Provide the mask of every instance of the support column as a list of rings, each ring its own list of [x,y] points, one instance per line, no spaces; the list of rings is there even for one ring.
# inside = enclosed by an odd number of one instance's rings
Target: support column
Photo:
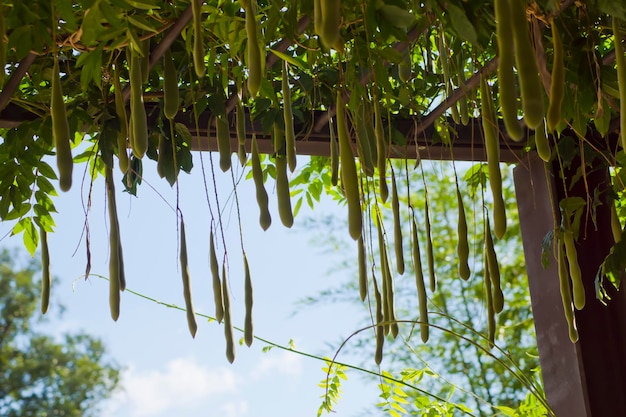
[[[556,170],[546,171],[546,165],[534,153],[529,159],[514,169],[514,176],[524,251],[541,366],[547,399],[558,417],[603,417],[626,416],[626,295],[623,290],[617,293],[608,282],[607,288],[612,299],[606,307],[595,298],[594,280],[599,267],[613,243],[610,225],[610,213],[607,204],[596,207],[597,230],[588,216],[586,227],[579,238],[577,245],[578,256],[586,292],[586,307],[575,314],[579,333],[579,342],[573,345],[569,339],[560,293],[556,259],[550,255],[550,266],[543,268],[541,260],[541,243],[545,235],[554,228],[554,213],[559,214],[558,201],[566,195]],[[593,196],[594,189],[605,190],[610,180],[608,170],[600,167],[593,172],[587,168],[586,184],[580,179],[572,190],[568,190],[567,196],[581,196],[591,204],[587,191]]]

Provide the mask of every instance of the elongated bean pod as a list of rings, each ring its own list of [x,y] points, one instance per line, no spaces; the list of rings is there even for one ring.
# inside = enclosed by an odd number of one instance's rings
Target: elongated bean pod
[[[379,176],[379,189],[380,197],[383,202],[386,202],[388,195],[388,189],[386,179],[387,148],[387,146],[379,103],[375,97],[374,102],[375,129],[377,160],[377,165]]]
[[[376,320],[376,326],[375,330],[376,334],[375,362],[378,366],[381,362],[383,357],[383,351],[385,335],[384,324],[383,304],[381,294],[378,288],[378,285],[375,277],[373,277],[374,293],[375,298]]]
[[[201,8],[204,1],[196,0],[191,0],[192,5],[193,39],[193,51],[192,49],[194,68],[195,72],[198,78],[203,78],[206,70],[206,65],[204,61],[205,51],[203,41],[203,34],[201,18]]]
[[[492,302],[495,313],[498,313],[502,311],[504,304],[504,299],[501,287],[501,279],[499,266],[493,240],[491,234],[491,229],[488,217],[485,220],[485,247],[490,283],[491,281],[492,298]]]
[[[327,48],[334,47],[337,41],[340,37],[341,17],[341,0],[320,0],[321,22],[321,29],[318,33],[322,42]]]
[[[53,71],[51,85],[51,102],[50,106],[52,123],[52,132],[53,140],[56,150],[57,165],[59,173],[59,185],[62,191],[68,191],[71,187],[72,182],[73,160],[71,152],[70,138],[70,131],[65,104],[61,87],[58,59],[54,58]]]
[[[546,130],[544,123],[542,123],[535,129],[535,144],[537,153],[540,158],[545,162],[549,162],[551,158],[551,150]]]
[[[544,118],[544,114],[543,93],[537,63],[532,45],[530,40],[526,14],[526,0],[510,0],[510,23],[502,22],[508,28],[512,31],[514,43],[515,61],[517,67],[520,87],[522,105],[524,116],[524,120],[530,129],[534,129],[541,123]]]
[[[524,135],[524,131],[520,122],[517,117],[518,111],[518,100],[514,70],[514,42],[511,36],[510,19],[511,21],[509,0],[494,0],[494,4],[496,23],[496,31],[498,47],[498,66],[497,70],[499,87],[499,95],[503,121],[509,137],[517,141],[521,140]]]
[[[330,146],[331,170],[331,184],[336,187],[338,183],[339,171],[339,150],[333,120],[333,118],[329,118]]]
[[[469,279],[471,272],[469,266],[469,255],[470,251],[469,247],[467,222],[463,200],[462,195],[457,185],[456,190],[458,209],[458,217],[457,232],[458,238],[457,249],[458,261],[459,263],[458,268],[459,276],[465,280]]]
[[[485,294],[487,310],[487,322],[488,344],[489,349],[493,348],[495,341],[495,333],[496,329],[495,312],[493,303],[491,283],[488,258],[487,257],[487,250],[485,247],[484,262],[484,280]]]
[[[394,171],[391,171],[392,189],[392,210],[394,225],[394,247],[398,274],[402,275],[405,269],[403,252],[402,231],[402,220],[400,217],[399,202],[397,186]]]
[[[191,280],[189,272],[186,238],[184,221],[181,218],[180,229],[180,262],[184,296],[188,327],[191,335],[194,339],[197,331],[197,325],[192,299],[192,295]]]
[[[257,204],[258,204],[260,212],[259,222],[263,230],[267,230],[271,224],[271,217],[268,206],[269,202],[268,195],[263,183],[263,174],[260,162],[260,158],[256,136],[252,135],[251,154],[251,162],[254,184],[255,182],[256,196]]]
[[[425,208],[424,206],[425,214],[426,237],[427,239],[426,243],[427,255],[427,262],[429,271],[430,281],[430,288],[431,292],[435,292],[437,283],[434,262],[434,252],[432,240],[431,227],[429,211],[428,197],[425,200]]]
[[[290,195],[289,182],[287,174],[287,159],[283,156],[277,155],[275,160],[276,174],[276,190],[278,205],[279,216],[284,226],[290,228],[293,224],[293,214]]]
[[[352,112],[353,125],[356,131],[356,146],[362,172],[369,176],[373,176],[374,172],[374,160],[372,155],[372,151],[370,147],[370,140],[367,136],[368,134],[367,125],[365,121],[364,114],[365,106],[360,104],[359,108]]]
[[[289,86],[289,78],[288,65],[285,60],[282,67],[282,80],[281,80],[283,99],[283,114],[285,129],[286,154],[289,170],[294,173],[296,166],[296,148],[294,126],[294,121],[292,109],[291,92]]]
[[[241,102],[240,98],[237,94],[237,104],[235,110],[236,131],[238,142],[238,156],[240,163],[242,167],[246,165],[247,159],[247,155],[245,147],[246,137],[246,127],[245,112]]]
[[[358,240],[358,262],[359,284],[359,292],[361,300],[364,302],[367,296],[368,288],[367,263],[366,250],[364,240],[362,235]]]
[[[569,268],[569,273],[572,285],[574,306],[578,310],[584,309],[585,304],[585,291],[582,279],[582,273],[578,261],[577,253],[573,233],[571,230],[564,230],[562,233],[562,237]]]
[[[506,217],[505,206],[502,194],[502,180],[499,162],[500,162],[500,153],[498,129],[492,94],[488,84],[485,78],[481,76],[480,86],[482,109],[482,122],[486,152],[490,186],[492,193],[494,208],[494,230],[495,234],[498,238],[502,238],[506,231]]]
[[[41,245],[41,254],[42,276],[41,311],[43,315],[47,312],[49,305],[51,284],[50,263],[49,250],[46,230],[40,226],[39,230]]]
[[[178,76],[174,62],[171,55],[169,47],[164,53],[163,58],[163,100],[164,106],[163,108],[164,114],[169,120],[173,120],[177,113],[178,113],[180,100],[179,97],[178,80]]]
[[[247,59],[248,73],[247,88],[252,98],[256,97],[260,89],[262,80],[262,72],[261,51],[258,39],[257,25],[254,4],[256,0],[247,0],[244,8],[245,10],[245,23],[247,38]]]
[[[244,252],[243,258],[244,262],[244,276],[245,274],[244,289],[245,315],[244,322],[244,340],[247,346],[251,346],[254,340],[253,321],[252,313],[254,296],[253,295],[253,289],[249,267],[247,258]]]
[[[341,163],[340,168],[340,174],[348,206],[348,219],[350,236],[355,240],[360,238],[362,231],[362,216],[360,196],[359,183],[355,160],[350,141],[346,123],[345,108],[340,88],[337,93],[336,107],[337,127],[337,133],[339,144],[339,155]]]
[[[386,257],[386,247],[384,239],[382,220],[380,217],[377,224],[378,243],[380,262],[381,277],[382,311],[384,324],[382,329],[385,335],[389,334],[391,317],[390,298],[388,297],[389,289],[389,281],[390,283],[388,264]]]
[[[219,162],[220,168],[223,172],[227,172],[231,167],[231,153],[230,134],[228,120],[226,114],[224,114],[215,118],[215,123],[217,142],[219,157]]]
[[[626,59],[624,56],[624,51],[622,43],[622,37],[620,29],[620,20],[614,16],[612,18],[612,29],[613,29],[617,71],[620,103],[620,136],[623,149],[626,149]]]
[[[235,358],[235,346],[233,330],[232,318],[230,300],[230,293],[226,270],[226,264],[224,261],[222,268],[222,295],[224,307],[224,329],[226,345],[226,354],[227,360],[231,363],[233,363]]]
[[[116,212],[115,193],[113,178],[112,167],[106,165],[105,172],[105,180],[107,193],[110,229],[109,234],[110,253],[109,260],[109,301],[111,316],[115,322],[119,317],[120,309],[120,270],[119,251],[120,247],[119,240],[119,225]]]
[[[120,130],[118,134],[118,155],[120,171],[125,174],[130,166],[127,141],[129,129],[128,122],[128,118],[124,101],[120,79],[119,68],[117,63],[114,68],[113,75],[114,99],[115,101],[116,113],[120,123]]]
[[[224,317],[224,305],[222,295],[222,285],[220,277],[219,265],[216,254],[213,231],[211,229],[210,238],[210,254],[209,252],[210,267],[212,275],[212,287],[214,296],[215,308],[215,317],[218,322],[221,323]]]
[[[560,286],[560,291],[566,320],[568,324],[569,336],[572,343],[576,343],[578,340],[578,333],[575,318],[571,292],[570,279],[567,267],[563,242],[557,242],[558,248],[557,256],[558,264],[558,271]]]
[[[422,266],[421,263],[421,256],[416,222],[414,216],[412,216],[412,248],[415,276],[416,284],[416,288],[418,296],[419,311],[420,331],[420,336],[424,344],[429,340],[429,325],[427,299]]]
[[[148,81],[149,73],[149,67],[150,45],[150,38],[145,38],[141,43],[141,54],[139,58],[141,63],[142,80],[144,83]]]
[[[129,81],[131,89],[130,100],[130,112],[132,134],[131,147],[134,155],[138,158],[143,158],[148,148],[148,137],[147,118],[144,105],[143,92],[143,81],[141,71],[141,65],[138,54],[135,50],[130,50],[129,77]]]
[[[563,48],[559,32],[556,23],[552,20],[551,28],[553,43],[553,60],[550,91],[549,104],[546,117],[548,132],[553,133],[561,120],[561,111],[562,103],[564,98],[565,84],[564,65]]]

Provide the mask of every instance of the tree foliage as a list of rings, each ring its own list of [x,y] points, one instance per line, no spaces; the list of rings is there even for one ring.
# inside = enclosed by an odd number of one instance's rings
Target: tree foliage
[[[520,161],[535,149],[559,171],[574,167],[575,175],[564,177],[564,190],[584,179],[587,170],[617,166],[612,187],[588,191],[588,198],[573,210],[568,199],[562,205],[562,221],[556,217],[552,237],[568,258],[574,290],[578,294],[574,241],[581,232],[581,212],[592,213],[603,203],[623,209],[624,159],[619,139],[626,144],[626,72],[622,44],[626,8],[619,2],[603,0],[584,2],[545,0],[445,1],[372,0],[314,1],[199,0],[189,1],[128,0],[32,1],[1,0],[0,5],[0,75],[4,82],[0,100],[0,219],[15,222],[13,233],[22,233],[26,247],[34,254],[41,232],[53,232],[56,188],[67,190],[77,175],[74,164],[81,164],[91,180],[105,175],[112,225],[116,225],[114,166],[120,166],[125,190],[136,195],[143,168],[152,170],[156,159],[158,174],[174,185],[181,170],[189,173],[194,165],[191,149],[219,150],[221,170],[230,169],[232,149],[244,164],[253,141],[264,141],[269,157],[255,176],[260,205],[267,205],[261,180],[275,177],[280,221],[289,228],[302,200],[313,205],[323,191],[346,198],[350,236],[382,243],[388,240],[378,225],[389,196],[396,211],[391,157],[488,159],[490,187],[489,211],[495,238],[504,237],[507,221],[497,160]],[[291,189],[297,204],[291,205],[287,168],[295,170],[295,154],[321,136],[328,144],[330,159],[317,158],[292,180],[302,188]],[[119,291],[125,287],[122,250],[118,229],[111,227],[111,316],[119,316]],[[396,335],[391,276],[383,271],[380,328]],[[624,267],[624,243],[618,243],[608,255],[599,275],[617,287]],[[491,338],[495,336],[494,315],[502,302],[497,282],[484,281],[494,292],[487,298]],[[206,189],[217,240],[222,236],[218,196]],[[421,211],[428,200],[405,200],[409,211]],[[226,304],[220,282],[215,287],[217,304]],[[614,240],[621,240],[622,225],[615,221]],[[56,155],[57,169],[50,167],[50,155]],[[404,251],[395,238],[396,257]],[[491,231],[485,227],[484,240],[491,241]],[[404,191],[418,188],[409,182]],[[498,267],[490,260],[491,273]]]
[[[108,356],[102,341],[83,332],[63,334],[59,339],[49,336],[37,330],[39,321],[37,311],[40,294],[39,284],[35,281],[39,272],[32,263],[25,268],[19,270],[13,253],[3,250],[0,254],[0,414],[7,417],[72,416],[97,416],[99,403],[108,398],[118,384],[119,368]]]
[[[400,338],[387,340],[385,361],[381,365],[382,370],[410,382],[418,381],[424,391],[449,400],[451,404],[462,404],[479,416],[493,415],[496,406],[516,409],[532,396],[537,410],[543,395],[537,386],[539,366],[524,263],[515,204],[510,195],[506,195],[507,209],[510,214],[509,234],[498,243],[505,296],[505,307],[498,317],[497,349],[489,349],[487,338],[483,260],[483,249],[479,243],[483,235],[482,200],[486,193],[485,166],[461,164],[459,168],[466,171],[465,177],[459,179],[463,194],[472,197],[465,202],[471,245],[470,264],[474,272],[468,281],[457,278],[458,262],[456,250],[457,203],[451,183],[455,182],[455,173],[449,163],[427,163],[424,172],[431,207],[438,217],[432,226],[432,239],[437,243],[435,256],[436,274],[440,278],[438,290],[428,299],[432,327],[428,344],[419,339],[419,318],[413,266],[410,262],[404,275],[394,274],[397,316],[401,321]],[[304,300],[306,304],[346,302],[358,302],[357,272],[355,264],[346,260],[339,267],[349,272],[350,279],[313,297]],[[338,358],[342,359],[345,353],[361,360],[363,366],[371,365],[374,349],[374,339],[365,331],[363,336],[349,341]],[[432,397],[385,380],[388,401],[393,402],[391,390],[399,389],[407,394],[403,408],[429,414],[423,403],[433,401]],[[349,244],[341,233],[332,233],[338,220],[310,218],[311,229],[321,230],[320,240],[331,241],[331,247],[345,247]],[[363,305],[363,325],[372,325],[370,313],[373,307],[367,300]],[[421,242],[425,242],[424,213],[418,212],[416,216]],[[504,177],[506,185],[511,181],[508,169]],[[403,229],[409,229],[407,216],[403,220]],[[330,268],[337,272],[337,265]],[[378,268],[373,274],[380,275]]]

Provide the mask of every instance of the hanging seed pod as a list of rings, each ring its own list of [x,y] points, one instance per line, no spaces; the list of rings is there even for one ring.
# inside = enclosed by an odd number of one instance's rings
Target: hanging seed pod
[[[178,76],[174,62],[171,55],[169,47],[164,53],[163,58],[163,108],[164,114],[171,122],[178,112],[180,102],[178,84]]]
[[[535,131],[535,144],[538,155],[544,162],[549,162],[551,158],[551,150],[548,138],[546,132],[546,128],[544,123],[541,123]]]
[[[263,230],[267,230],[271,224],[271,217],[268,206],[269,202],[268,196],[264,186],[262,169],[260,163],[260,158],[256,136],[253,135],[251,148],[251,161],[252,171],[256,192],[256,198],[258,206],[259,206],[260,214],[259,222]]]
[[[255,11],[255,0],[246,0],[244,7],[245,11],[245,17],[247,40],[247,59],[248,73],[247,88],[252,98],[256,97],[260,89],[262,80],[262,72],[261,51],[258,39],[257,25]]]
[[[238,156],[240,163],[242,167],[246,165],[247,159],[247,155],[245,147],[246,136],[245,113],[240,97],[237,94],[237,103],[235,111],[236,131],[238,142]]]
[[[379,187],[380,197],[383,202],[386,202],[388,197],[388,189],[386,181],[387,145],[385,137],[383,124],[379,104],[377,99],[375,96],[374,101],[375,132],[376,141],[377,165],[379,176]]]
[[[253,342],[254,337],[253,324],[252,312],[253,306],[253,289],[247,257],[244,252],[243,258],[244,262],[244,273],[245,277],[244,288],[245,313],[244,324],[244,341],[249,348]]]
[[[429,325],[427,301],[426,290],[424,280],[423,271],[421,263],[421,256],[418,237],[416,220],[414,216],[412,216],[412,240],[413,258],[416,283],[416,288],[418,296],[420,329],[420,335],[424,344],[429,340]]]
[[[292,173],[295,170],[297,161],[296,160],[296,150],[293,113],[292,111],[291,92],[289,86],[289,80],[288,65],[285,60],[282,67],[282,80],[281,80],[283,99],[283,112],[285,128],[286,155],[289,169]]]
[[[123,96],[123,91],[121,85],[118,65],[116,63],[113,73],[113,78],[114,96],[116,109],[116,113],[120,123],[120,130],[118,134],[118,155],[120,171],[124,174],[128,171],[130,164],[128,153],[128,146],[127,141],[129,129],[128,122],[128,118]]]
[[[119,225],[117,215],[114,184],[112,174],[112,168],[108,165],[105,169],[105,178],[107,193],[110,229],[109,240],[110,251],[109,262],[109,300],[111,316],[114,321],[118,321],[120,310],[120,293],[121,289],[120,280],[120,273],[121,269],[120,258]]]
[[[575,318],[571,292],[570,279],[567,267],[563,242],[557,241],[557,256],[560,287],[565,317],[568,324],[569,336],[572,343],[576,343],[578,340],[578,333]]]
[[[130,128],[132,131],[132,139],[130,142],[133,153],[137,158],[143,158],[148,148],[148,136],[147,119],[143,97],[143,81],[141,71],[141,64],[138,53],[130,48],[126,54],[130,54],[129,71],[129,81],[131,89],[130,98]]]
[[[359,185],[359,181],[354,156],[351,145],[346,124],[345,107],[343,102],[341,90],[337,90],[336,111],[339,146],[339,155],[341,163],[340,172],[342,182],[348,206],[348,215],[349,231],[350,235],[354,240],[358,240],[362,232],[362,217]]]
[[[203,32],[201,22],[201,7],[204,1],[195,0],[191,0],[192,5],[193,23],[193,51],[192,49],[194,69],[197,76],[200,79],[204,77],[206,69],[206,65],[204,61],[205,53],[203,42]]]
[[[219,324],[221,323],[224,317],[224,305],[222,297],[222,286],[219,273],[219,265],[216,254],[213,231],[211,229],[210,238],[210,254],[209,252],[210,267],[212,275],[212,287],[214,296],[215,308],[215,317]]]
[[[426,243],[427,255],[427,262],[429,271],[430,281],[430,288],[431,292],[435,292],[436,288],[436,278],[434,262],[434,251],[432,242],[431,229],[429,210],[428,197],[426,197],[425,202],[425,215],[426,235],[427,239]]]
[[[222,268],[222,296],[224,307],[224,327],[226,346],[226,354],[227,360],[231,363],[233,363],[235,358],[235,346],[231,311],[229,286],[226,271],[226,266],[224,261]]]
[[[329,118],[330,144],[331,171],[331,184],[336,187],[338,183],[339,171],[339,150],[337,140],[334,129],[333,118]]]
[[[358,239],[358,261],[359,283],[359,292],[361,301],[365,301],[367,296],[368,288],[367,263],[366,251],[363,236]]]
[[[493,100],[489,86],[485,78],[481,76],[480,86],[482,109],[482,122],[486,152],[490,186],[492,193],[494,208],[494,231],[497,238],[502,238],[506,231],[506,217],[505,206],[502,194],[502,180],[499,162],[500,162],[500,153],[498,129]]]
[[[340,37],[341,19],[341,0],[319,0],[319,4],[318,9],[321,13],[321,20],[317,23],[321,24],[318,34],[325,47],[329,48],[335,46]]]
[[[49,306],[51,282],[49,249],[47,237],[47,233],[44,228],[40,226],[39,228],[41,244],[41,254],[42,276],[41,313],[46,314]]]
[[[225,113],[215,118],[215,124],[220,167],[223,172],[227,172],[231,167],[231,158],[230,135],[228,119]]]
[[[487,310],[487,322],[488,344],[489,349],[493,348],[495,344],[495,336],[496,326],[495,313],[493,303],[491,282],[490,275],[488,257],[487,250],[485,246],[484,253],[484,280],[485,294]]]
[[[385,335],[385,330],[383,308],[383,303],[382,299],[375,276],[374,275],[373,280],[375,301],[376,313],[376,328],[375,326],[376,336],[375,363],[378,365],[381,363],[383,356],[383,351]]]
[[[464,280],[468,280],[471,274],[469,266],[469,257],[470,251],[468,239],[468,234],[467,221],[464,206],[463,199],[457,183],[456,189],[458,210],[458,219],[457,232],[458,238],[457,249],[458,261],[459,263],[458,268],[459,276]]]
[[[499,87],[499,94],[502,116],[508,136],[517,141],[523,140],[524,135],[524,131],[520,122],[517,117],[518,111],[518,98],[514,70],[514,64],[515,60],[514,51],[514,42],[511,35],[510,20],[511,21],[509,0],[494,0],[495,15],[496,21],[496,32],[498,48],[498,66],[497,70]]]
[[[53,71],[51,86],[51,100],[50,107],[52,123],[52,134],[56,152],[57,165],[59,173],[59,185],[62,191],[68,191],[71,187],[72,182],[73,160],[71,152],[70,137],[70,130],[61,86],[58,59],[54,58]]]
[[[517,67],[521,94],[521,99],[524,116],[524,120],[531,129],[537,128],[544,119],[544,115],[543,93],[537,64],[533,48],[530,39],[528,25],[526,15],[526,0],[510,0],[510,24],[503,27],[512,32],[514,43],[515,62]]]
[[[485,247],[489,276],[492,292],[492,303],[495,313],[499,313],[503,310],[504,300],[503,293],[501,287],[501,277],[493,240],[491,236],[491,229],[488,217],[485,220]]]
[[[191,335],[194,339],[197,331],[197,325],[192,300],[192,293],[188,263],[187,248],[184,222],[181,218],[180,229],[180,262],[182,277],[186,312],[188,327]]]
[[[402,231],[402,219],[400,218],[398,193],[395,175],[393,169],[391,170],[392,190],[392,204],[391,202],[394,225],[394,245],[396,260],[397,271],[401,275],[403,274],[405,269],[403,252]]]
[[[582,273],[578,261],[577,252],[575,244],[573,232],[567,228],[561,234],[564,245],[569,268],[569,273],[571,281],[573,293],[573,299],[574,305],[577,310],[581,310],[584,308],[586,301],[585,291],[582,279]]]
[[[561,119],[561,111],[562,103],[564,98],[565,84],[564,65],[563,48],[559,32],[556,23],[552,20],[551,25],[553,44],[553,60],[550,91],[549,104],[546,117],[548,132],[553,134]]]

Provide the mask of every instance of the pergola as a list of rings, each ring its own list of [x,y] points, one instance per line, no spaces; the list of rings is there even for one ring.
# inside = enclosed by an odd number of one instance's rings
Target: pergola
[[[607,204],[596,206],[596,227],[589,221],[577,244],[587,301],[585,308],[575,312],[579,335],[579,341],[574,345],[568,337],[568,326],[564,317],[556,261],[546,268],[542,266],[540,243],[546,234],[558,224],[558,201],[565,196],[579,196],[587,200],[589,189],[606,190],[610,185],[609,169],[599,166],[588,170],[584,185],[579,182],[571,189],[565,190],[566,181],[561,178],[561,168],[556,162],[546,164],[533,152],[526,153],[523,142],[512,141],[501,128],[500,153],[501,162],[517,164],[514,177],[535,326],[545,389],[549,404],[558,416],[583,417],[626,416],[626,295],[609,286],[605,287],[611,300],[606,306],[596,298],[596,276],[599,267],[613,244],[609,208]],[[494,72],[498,61],[494,58],[464,84],[453,91],[437,107],[417,121],[398,117],[388,121],[407,138],[407,145],[393,147],[388,156],[394,158],[451,159],[450,147],[430,141],[434,134],[433,122],[469,90],[477,86],[480,75]],[[38,117],[9,101],[37,55],[31,52],[19,63],[0,93],[0,128],[11,128]],[[457,134],[453,147],[454,160],[485,161],[486,157],[479,119],[472,119],[467,126],[448,121]],[[303,155],[329,155],[328,116],[331,111],[315,111],[309,134],[297,137],[297,152]],[[217,150],[213,130],[208,131],[212,114],[207,109],[194,121],[190,112],[178,114],[174,120],[185,125],[195,139],[194,150]],[[150,51],[150,68],[154,67],[192,18],[192,11],[190,6],[179,17],[156,47]],[[614,119],[607,139],[601,139],[593,125],[588,128],[585,139],[601,148],[616,149],[618,120]],[[247,136],[256,135],[261,152],[270,153],[274,151],[271,138],[247,117]],[[416,27],[407,32],[407,40],[393,45],[397,51],[404,52],[412,40],[416,39],[424,28]],[[154,125],[159,114],[156,103],[146,102],[145,107],[149,125]],[[275,51],[285,51],[291,43],[287,38],[272,46]],[[303,33],[311,21],[305,16],[299,21],[298,30]],[[231,149],[236,149],[238,139],[234,128],[230,133]],[[232,96],[226,106],[232,122],[235,101]],[[280,59],[270,53],[264,65],[271,67]],[[566,175],[573,176],[580,165],[569,167]],[[560,134],[575,137],[575,133],[566,129]],[[610,62],[616,55],[609,53],[603,57]],[[369,81],[367,74],[361,81],[365,84]],[[309,129],[295,127],[296,132]]]

